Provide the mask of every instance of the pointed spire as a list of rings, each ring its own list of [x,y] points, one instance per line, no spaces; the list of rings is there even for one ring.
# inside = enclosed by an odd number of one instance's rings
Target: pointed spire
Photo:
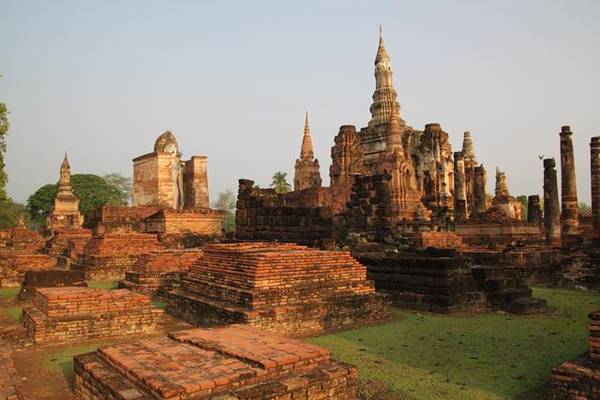
[[[397,100],[397,94],[393,86],[393,73],[390,58],[385,47],[381,26],[380,25],[379,42],[375,63],[375,73],[376,87],[373,96],[373,102],[370,108],[372,116],[368,127],[372,127],[389,123],[393,113],[397,113],[400,125],[404,127],[405,123],[399,116],[400,105]]]
[[[59,192],[71,192],[71,179],[70,166],[67,155],[67,153],[65,150],[65,155],[63,160],[61,164],[58,184],[59,188]]]
[[[65,169],[69,169],[70,171],[70,167],[67,155],[67,151],[65,149],[65,153],[63,161],[61,165],[61,170]]]
[[[311,135],[308,119],[308,111],[306,111],[305,116],[304,133],[301,150],[300,159],[304,160],[308,159],[309,160],[313,160],[314,156],[313,148],[312,144]]]

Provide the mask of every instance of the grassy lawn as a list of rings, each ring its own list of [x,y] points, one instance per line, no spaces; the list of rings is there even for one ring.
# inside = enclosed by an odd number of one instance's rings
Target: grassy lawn
[[[73,367],[73,357],[76,355],[94,351],[100,346],[97,342],[93,344],[87,344],[64,348],[57,351],[52,352],[45,355],[43,366],[46,371],[58,375],[63,375],[68,381],[74,376]],[[101,343],[104,345],[110,342],[105,343]]]
[[[110,290],[117,289],[118,285],[118,281],[91,281],[87,283],[90,288],[108,289]]]
[[[20,287],[9,287],[7,288],[0,288],[0,299],[4,299],[11,300],[15,298],[18,294],[20,290]]]
[[[307,339],[311,342],[331,349],[336,358],[357,365],[361,379],[379,379],[407,399],[423,400],[430,399],[529,399],[535,393],[543,390],[548,381],[551,368],[588,350],[587,312],[600,308],[599,294],[567,290],[535,288],[533,296],[546,299],[555,310],[548,315],[518,316],[507,314],[485,314],[463,317],[454,317],[397,310],[391,323]]]

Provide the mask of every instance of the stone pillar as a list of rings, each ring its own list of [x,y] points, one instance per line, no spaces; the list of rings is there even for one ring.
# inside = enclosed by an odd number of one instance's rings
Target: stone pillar
[[[543,160],[544,170],[544,182],[543,186],[544,194],[544,223],[546,243],[550,245],[560,245],[561,236],[560,223],[560,213],[558,191],[556,164],[554,158],[548,158]]]
[[[561,200],[562,204],[561,221],[561,238],[562,246],[568,246],[576,241],[579,235],[578,212],[575,166],[572,137],[572,133],[569,126],[562,126],[560,134],[561,172]]]
[[[532,224],[539,225],[541,224],[541,219],[540,198],[538,195],[530,195],[528,198],[527,221]]]
[[[466,186],[465,169],[464,156],[462,151],[454,153],[454,195],[455,221],[458,222],[463,221],[467,219],[467,207]]]
[[[486,171],[483,165],[474,167],[474,199],[473,214],[478,214],[483,213],[487,210],[486,197],[486,190],[487,176]]]
[[[593,225],[597,233],[600,233],[600,136],[591,138],[590,146],[591,156],[591,201]]]

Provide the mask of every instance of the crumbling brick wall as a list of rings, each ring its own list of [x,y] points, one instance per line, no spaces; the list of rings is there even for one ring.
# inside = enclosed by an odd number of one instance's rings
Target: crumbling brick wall
[[[309,204],[318,204],[326,198],[324,192],[307,190],[297,193],[289,194],[289,203],[285,195],[276,194],[273,189],[262,189],[254,188],[254,181],[241,179],[239,183],[236,217],[236,238],[243,240],[258,240],[290,242],[312,245],[319,245],[336,238],[336,230],[332,220],[333,213],[330,207],[317,205],[313,206],[301,205],[305,200],[309,200]]]

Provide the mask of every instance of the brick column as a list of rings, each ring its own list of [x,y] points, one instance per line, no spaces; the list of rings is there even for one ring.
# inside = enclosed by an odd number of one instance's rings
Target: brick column
[[[487,210],[486,199],[486,188],[487,176],[486,171],[483,165],[474,167],[474,199],[473,214],[478,214],[483,213]]]
[[[466,188],[465,165],[463,152],[454,152],[454,199],[455,217],[455,221],[459,222],[467,219],[467,203]]]
[[[528,198],[527,222],[537,225],[540,225],[541,223],[540,197],[537,195],[531,195]]]
[[[561,240],[563,246],[567,246],[575,242],[579,235],[578,211],[576,182],[575,163],[573,150],[572,133],[569,126],[563,126],[560,133],[561,172],[561,200],[562,204],[561,221]]]
[[[591,200],[593,224],[596,231],[600,234],[600,136],[591,138],[590,146],[591,156]]]
[[[554,158],[548,158],[543,160],[544,170],[544,182],[543,186],[544,194],[544,223],[546,243],[550,245],[560,245],[561,234],[560,225],[560,213],[558,191],[556,164]]]

